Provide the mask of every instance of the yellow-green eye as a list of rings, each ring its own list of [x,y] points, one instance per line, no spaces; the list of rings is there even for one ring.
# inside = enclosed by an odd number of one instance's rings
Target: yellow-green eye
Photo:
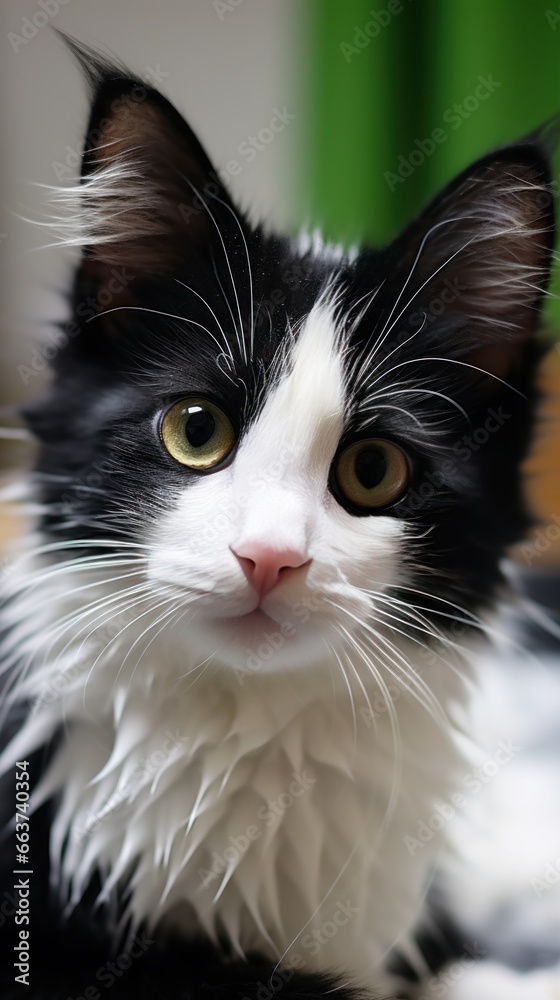
[[[200,398],[192,397],[180,401],[171,407],[164,416],[161,427],[162,438],[167,451],[180,463],[194,470],[205,471],[217,465],[225,459],[235,443],[235,434],[231,422],[222,410],[210,401]]]
[[[355,507],[372,510],[386,506],[395,501],[405,490],[410,480],[410,467],[407,457],[398,446],[389,441],[374,438],[360,441],[350,446],[336,458],[333,469],[335,484],[344,500]]]

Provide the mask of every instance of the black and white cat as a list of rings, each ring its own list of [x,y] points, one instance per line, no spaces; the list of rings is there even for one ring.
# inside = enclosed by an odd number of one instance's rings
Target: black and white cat
[[[533,337],[549,272],[554,228],[545,133],[485,156],[452,182],[390,247],[348,255],[314,238],[291,241],[252,227],[235,207],[189,127],[159,92],[71,42],[91,82],[93,102],[79,189],[57,190],[65,243],[84,247],[48,390],[25,413],[40,448],[28,491],[38,510],[32,543],[10,575],[3,615],[7,744],[1,761],[11,811],[15,763],[23,761],[32,791],[29,842],[33,858],[30,978],[33,998],[120,997],[150,998],[379,997],[418,995],[395,970],[397,950],[414,966],[414,941],[440,840],[410,849],[420,823],[452,799],[466,766],[473,647],[504,586],[499,560],[527,526],[518,471],[530,438],[538,348]],[[447,996],[507,1000],[509,972],[475,966]],[[526,998],[557,997],[559,979],[550,974]],[[3,975],[3,997],[20,996],[11,961]]]

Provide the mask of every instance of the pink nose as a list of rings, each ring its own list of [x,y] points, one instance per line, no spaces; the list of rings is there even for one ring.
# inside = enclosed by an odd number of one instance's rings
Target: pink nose
[[[306,565],[309,560],[298,551],[290,549],[277,550],[260,543],[249,543],[240,546],[240,551],[232,550],[250,583],[255,589],[262,600],[276,585],[286,570],[293,569]]]

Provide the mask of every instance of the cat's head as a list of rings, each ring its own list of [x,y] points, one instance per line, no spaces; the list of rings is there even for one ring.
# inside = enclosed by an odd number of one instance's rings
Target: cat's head
[[[373,657],[387,651],[403,632],[424,639],[460,620],[462,629],[492,597],[500,580],[499,559],[526,526],[518,468],[527,448],[534,405],[534,373],[539,354],[534,337],[549,273],[553,232],[548,153],[542,134],[485,156],[453,181],[389,247],[348,256],[314,241],[280,239],[252,226],[237,209],[195,137],[176,110],[156,90],[81,51],[94,93],[79,190],[60,192],[61,201],[78,196],[67,226],[66,240],[84,247],[72,294],[72,314],[46,396],[27,410],[40,445],[38,487],[46,507],[43,526],[54,540],[84,540],[83,553],[138,557],[143,580],[148,582],[166,628],[180,633],[199,658],[264,672],[288,665],[295,668],[360,645]]]

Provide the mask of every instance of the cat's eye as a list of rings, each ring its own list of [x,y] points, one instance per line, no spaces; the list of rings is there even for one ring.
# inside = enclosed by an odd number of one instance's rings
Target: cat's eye
[[[196,471],[206,471],[222,463],[235,445],[235,434],[232,424],[224,412],[212,402],[203,398],[191,397],[180,401],[173,405],[164,416],[161,426],[161,433],[164,445],[172,457],[182,464]]]
[[[346,448],[335,460],[333,467],[333,485],[343,501],[353,507],[365,511],[372,511],[389,505],[397,500],[407,488],[410,478],[410,465],[407,457],[400,447],[390,441],[372,438],[359,441]]]

